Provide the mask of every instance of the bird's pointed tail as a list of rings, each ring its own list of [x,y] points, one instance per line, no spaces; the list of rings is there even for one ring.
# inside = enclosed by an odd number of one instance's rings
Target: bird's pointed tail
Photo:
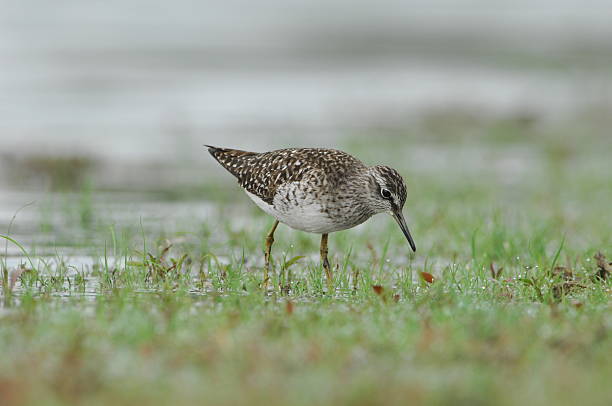
[[[226,148],[222,148],[209,145],[205,145],[212,157],[227,170],[235,176],[239,178],[239,171],[251,157],[258,155],[258,153],[240,150]]]

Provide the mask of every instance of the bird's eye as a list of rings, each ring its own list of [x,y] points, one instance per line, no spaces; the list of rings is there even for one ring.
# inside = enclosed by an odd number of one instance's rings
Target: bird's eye
[[[383,189],[385,188],[381,189],[381,194],[383,198],[388,199],[391,197],[391,192],[387,189]]]

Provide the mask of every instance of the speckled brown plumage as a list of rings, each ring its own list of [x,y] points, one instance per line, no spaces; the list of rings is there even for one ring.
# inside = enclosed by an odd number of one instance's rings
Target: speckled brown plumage
[[[317,148],[303,148],[283,149],[269,152],[259,153],[223,148],[219,148],[208,146],[210,154],[226,169],[237,178],[240,185],[249,192],[254,194],[269,204],[273,204],[274,197],[279,187],[290,182],[297,182],[309,178],[314,186],[319,185],[328,189],[334,188],[339,181],[352,173],[365,170],[366,166],[361,161],[346,153],[338,150]]]

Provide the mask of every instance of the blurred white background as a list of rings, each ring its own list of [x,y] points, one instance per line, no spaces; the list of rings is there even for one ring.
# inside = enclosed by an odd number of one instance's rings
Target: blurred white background
[[[377,127],[403,126],[430,111],[459,109],[494,115],[529,114],[544,120],[556,120],[594,106],[611,106],[612,34],[612,8],[609,1],[390,1],[368,2],[316,0],[304,1],[279,0],[259,2],[240,1],[62,0],[3,0],[0,17],[0,145],[2,156],[41,153],[80,155],[121,162],[172,160],[201,161],[203,142],[259,150],[289,145],[334,146],[339,138]]]

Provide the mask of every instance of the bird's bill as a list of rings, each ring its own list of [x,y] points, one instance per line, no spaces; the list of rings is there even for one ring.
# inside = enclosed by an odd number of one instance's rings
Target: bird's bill
[[[397,212],[393,212],[392,215],[398,224],[409,243],[411,248],[415,253],[416,251],[416,246],[412,237],[409,230],[403,215],[401,211]]]

